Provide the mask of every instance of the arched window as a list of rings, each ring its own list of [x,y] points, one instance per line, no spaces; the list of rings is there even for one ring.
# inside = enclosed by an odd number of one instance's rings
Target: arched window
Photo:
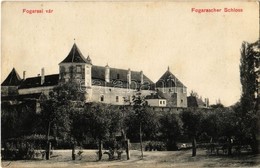
[[[167,80],[167,87],[175,87],[175,83],[174,79],[173,79],[169,77]]]

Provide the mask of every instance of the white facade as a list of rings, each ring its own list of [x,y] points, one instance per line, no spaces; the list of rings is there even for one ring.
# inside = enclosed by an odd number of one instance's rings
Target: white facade
[[[166,107],[167,103],[166,105],[167,102],[166,99],[146,99],[147,102],[149,106],[154,107]]]

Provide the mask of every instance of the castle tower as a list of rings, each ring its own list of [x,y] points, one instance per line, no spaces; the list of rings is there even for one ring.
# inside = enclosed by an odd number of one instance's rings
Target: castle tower
[[[176,78],[176,76],[171,73],[169,68],[168,66],[167,70],[156,83],[156,89],[158,93],[161,97],[165,97],[167,100],[167,106],[172,107],[187,107],[187,96],[186,87],[181,81]]]
[[[18,94],[18,86],[21,84],[22,80],[19,75],[15,69],[14,67],[7,77],[3,82],[1,85],[1,95],[5,96],[10,95],[14,95]]]
[[[86,59],[83,55],[75,43],[74,43],[68,55],[59,65],[59,78],[60,82],[66,82],[75,81],[80,84],[80,88],[78,89],[85,90],[86,92],[86,100],[89,101],[91,100],[92,92],[92,73],[91,75],[92,62],[89,56]]]

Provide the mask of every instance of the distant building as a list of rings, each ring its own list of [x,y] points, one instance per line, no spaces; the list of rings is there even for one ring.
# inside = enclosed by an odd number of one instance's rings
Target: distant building
[[[1,85],[1,94],[2,96],[13,95],[17,95],[18,93],[18,88],[21,84],[23,82],[23,78],[22,80],[19,75],[14,68],[13,68],[9,75],[7,77],[3,82]]]
[[[43,67],[41,70],[41,74],[35,77],[26,78],[24,73],[21,79],[15,69],[12,70],[2,84],[2,100],[8,102],[14,102],[17,98],[21,101],[27,98],[35,99],[36,103],[41,93],[42,94],[47,94],[56,86],[60,83],[69,82],[70,79],[75,80],[81,84],[81,89],[86,89],[86,102],[98,102],[116,105],[127,105],[127,102],[131,102],[132,97],[138,89],[141,91],[142,95],[146,97],[148,104],[152,106],[165,107],[187,107],[187,88],[170,72],[169,68],[155,84],[141,71],[133,71],[129,69],[120,69],[109,67],[109,65],[103,66],[97,66],[92,64],[92,61],[89,56],[87,58],[83,56],[75,42],[66,58],[59,63],[59,74],[45,75]]]
[[[170,107],[187,107],[187,89],[182,82],[177,79],[176,76],[171,73],[168,66],[168,69],[155,84],[156,87],[155,87],[157,94],[161,97],[165,98],[167,101],[167,106]]]
[[[201,98],[200,98],[196,96],[192,95],[191,95],[187,97],[188,107],[201,108],[209,108],[209,99],[207,98],[206,97],[204,102]]]
[[[160,94],[153,94],[146,96],[145,99],[150,106],[153,107],[166,107],[167,105],[167,100],[164,98],[160,96],[158,95]]]

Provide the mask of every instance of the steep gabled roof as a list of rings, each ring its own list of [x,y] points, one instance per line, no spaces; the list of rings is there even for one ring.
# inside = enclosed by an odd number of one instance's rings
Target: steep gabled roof
[[[14,67],[7,77],[3,82],[1,85],[4,86],[18,86],[22,81],[22,80],[19,75],[15,69]]]
[[[175,75],[174,75],[168,70],[167,70],[156,83],[156,87],[186,87],[182,82],[177,79]]]
[[[88,55],[87,59],[85,58],[75,43],[74,43],[71,50],[68,55],[61,63],[85,63],[92,64],[90,57]]]
[[[58,85],[59,79],[59,74],[55,74],[51,75],[46,75],[45,78],[44,82],[41,86],[41,78],[40,76],[36,77],[34,77],[28,78],[22,82],[19,88],[20,89],[27,88],[31,88],[45,86],[53,86]]]

